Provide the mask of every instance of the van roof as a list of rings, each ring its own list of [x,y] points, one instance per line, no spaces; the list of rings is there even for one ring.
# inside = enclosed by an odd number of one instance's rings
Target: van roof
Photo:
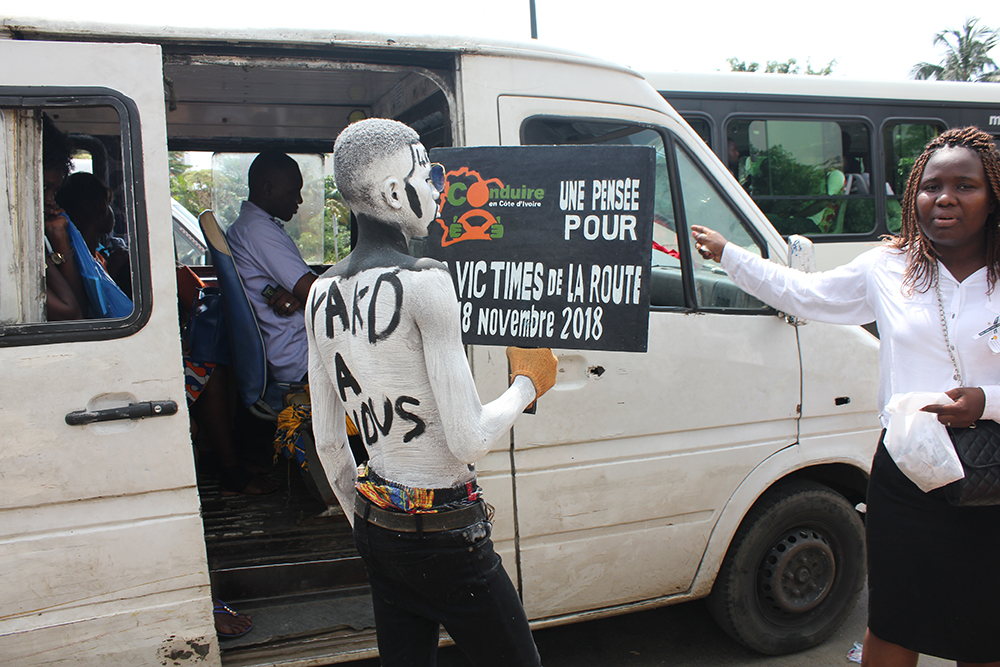
[[[860,98],[876,100],[910,100],[952,102],[982,102],[1000,105],[1000,85],[985,83],[926,81],[891,81],[861,80],[824,76],[792,75],[761,73],[705,73],[647,72],[643,76],[659,92],[686,93],[757,95],[777,95],[796,97]]]
[[[389,35],[331,30],[283,29],[216,29],[103,24],[40,19],[0,18],[0,38],[37,41],[158,44],[162,49],[169,149],[181,151],[193,150],[255,152],[269,147],[291,152],[325,153],[332,150],[332,141],[357,113],[397,118],[417,129],[428,145],[449,145],[455,140],[451,132],[464,130],[461,122],[450,116],[456,108],[456,79],[460,58],[467,55],[517,59],[529,70],[539,61],[625,74],[639,84],[642,75],[620,65],[538,43],[486,42],[466,37]]]
[[[92,22],[61,21],[45,19],[4,17],[0,22],[0,38],[51,40],[134,42],[180,45],[184,44],[301,47],[330,47],[334,48],[412,50],[497,56],[517,56],[521,58],[581,62],[640,75],[629,68],[585,54],[548,45],[535,41],[525,42],[483,39],[464,36],[383,34],[332,29],[266,28],[239,29],[233,28],[205,28],[112,24]]]

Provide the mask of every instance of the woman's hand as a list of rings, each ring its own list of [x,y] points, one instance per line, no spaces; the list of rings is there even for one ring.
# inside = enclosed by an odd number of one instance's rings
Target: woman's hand
[[[985,394],[980,387],[960,387],[945,392],[955,403],[944,405],[928,405],[921,409],[923,411],[938,414],[938,421],[947,426],[962,427],[970,426],[983,416],[985,405]]]
[[[722,235],[715,231],[699,225],[692,225],[691,228],[696,250],[706,259],[711,259],[717,262],[721,262],[726,240]]]

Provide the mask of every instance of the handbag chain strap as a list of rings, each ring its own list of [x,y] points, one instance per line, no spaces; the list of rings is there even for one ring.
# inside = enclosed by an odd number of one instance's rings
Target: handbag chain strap
[[[939,271],[936,265],[934,280],[939,308],[939,314],[946,345],[955,373],[953,377],[959,384],[959,386],[964,386],[962,380],[961,372],[959,370],[953,347],[950,341],[945,310],[940,286]]]

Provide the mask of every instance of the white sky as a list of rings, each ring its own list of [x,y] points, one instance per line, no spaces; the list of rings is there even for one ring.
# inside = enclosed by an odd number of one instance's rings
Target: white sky
[[[760,62],[796,58],[803,67],[808,59],[817,70],[836,57],[835,77],[897,80],[907,78],[910,68],[919,61],[940,62],[940,52],[931,44],[936,31],[961,27],[967,16],[979,16],[982,25],[1000,29],[1000,3],[981,0],[930,3],[926,0],[869,0],[785,2],[737,0],[702,1],[640,0],[536,0],[539,41],[608,59],[642,71],[728,71],[727,57]],[[529,0],[447,2],[440,0],[361,0],[345,1],[289,0],[240,2],[212,0],[47,0],[39,4],[0,0],[0,16],[202,27],[281,27],[419,34],[459,35],[491,39],[526,41],[530,38]],[[1000,65],[1000,47],[991,54]]]

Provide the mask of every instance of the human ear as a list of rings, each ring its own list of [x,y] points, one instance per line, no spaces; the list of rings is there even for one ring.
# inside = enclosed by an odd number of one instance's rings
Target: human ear
[[[397,210],[401,209],[403,205],[403,184],[401,180],[395,177],[388,177],[382,182],[381,189],[382,198],[390,208]]]

